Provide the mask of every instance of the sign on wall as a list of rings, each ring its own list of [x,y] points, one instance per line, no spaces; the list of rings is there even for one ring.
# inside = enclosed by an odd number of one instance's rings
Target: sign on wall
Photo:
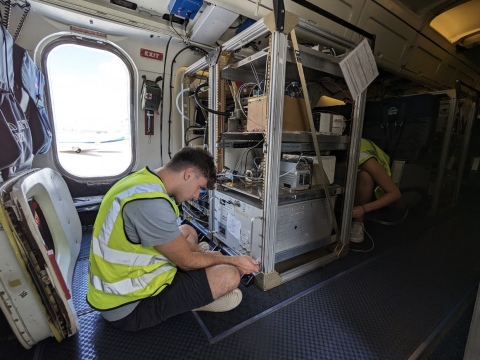
[[[154,59],[163,61],[163,53],[161,53],[145,49],[142,48],[140,52],[140,56],[150,58]]]

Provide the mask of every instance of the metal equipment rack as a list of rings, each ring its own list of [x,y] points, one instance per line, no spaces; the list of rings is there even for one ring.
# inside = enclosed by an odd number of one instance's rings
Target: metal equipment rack
[[[347,50],[356,45],[348,40],[312,24],[292,13],[285,11],[282,2],[274,1],[274,11],[228,41],[205,57],[195,63],[185,70],[185,75],[194,75],[208,67],[209,81],[209,109],[224,111],[227,79],[245,81],[251,75],[247,70],[252,62],[260,75],[266,73],[266,94],[268,98],[267,123],[265,133],[229,133],[224,131],[222,116],[210,113],[208,120],[208,148],[216,160],[217,168],[222,169],[225,163],[225,148],[234,147],[236,142],[245,140],[256,141],[264,139],[263,149],[264,159],[264,178],[259,197],[261,201],[263,214],[261,232],[262,243],[259,261],[261,270],[255,277],[255,282],[262,290],[267,290],[286,281],[334,261],[348,254],[349,240],[363,119],[366,97],[366,90],[356,98],[353,117],[351,124],[350,136],[339,136],[317,135],[317,139],[320,150],[346,150],[347,163],[345,188],[330,187],[330,194],[344,193],[343,199],[341,221],[338,237],[331,235],[331,239],[325,245],[331,244],[329,250],[322,256],[279,273],[275,268],[276,258],[277,221],[279,214],[279,183],[280,155],[282,151],[299,152],[313,150],[312,134],[308,133],[292,133],[282,132],[284,100],[284,84],[286,80],[299,80],[293,45],[286,38],[293,29],[315,37],[321,42],[331,44]],[[328,75],[343,77],[339,64],[340,59],[298,44],[304,69],[309,77],[317,78]],[[246,44],[270,32],[271,33],[268,51],[260,51],[233,64],[234,52]],[[215,197],[223,188],[218,185],[217,189],[210,192],[209,222],[209,234],[212,240],[218,235],[214,233],[215,206]],[[350,30],[369,36],[373,48],[374,35],[368,34],[348,23]],[[325,197],[325,191],[304,191],[309,197]],[[237,193],[241,196],[245,196],[246,192],[239,189],[232,188],[229,194]],[[252,231],[254,221],[258,218],[252,218]]]
[[[445,93],[449,98],[450,107],[446,125],[438,171],[436,179],[430,213],[432,215],[442,208],[440,205],[440,198],[442,194],[443,186],[446,174],[447,164],[453,132],[453,128],[460,100],[461,88],[464,87],[475,94],[469,114],[465,125],[465,129],[460,161],[458,166],[455,187],[453,191],[451,201],[442,207],[454,207],[458,201],[465,164],[467,156],[472,129],[474,120],[478,117],[478,104],[480,96],[480,92],[468,85],[457,80],[453,89],[432,93],[430,94],[440,94]]]

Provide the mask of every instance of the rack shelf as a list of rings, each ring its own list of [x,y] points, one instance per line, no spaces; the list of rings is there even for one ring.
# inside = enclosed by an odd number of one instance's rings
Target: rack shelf
[[[284,188],[279,188],[278,204],[280,205],[325,197],[325,193],[324,189],[320,188],[296,191],[291,191]],[[221,185],[224,191],[226,189],[240,193],[256,199],[261,200],[262,189],[262,185],[248,185],[236,183],[233,186],[227,183]],[[332,196],[342,194],[344,193],[344,188],[332,183],[329,188],[330,194]]]
[[[311,132],[282,132],[282,145],[281,152],[288,152],[314,151],[314,149]],[[234,141],[261,141],[263,138],[263,132],[226,132],[221,135],[223,142],[217,143],[217,147],[230,148],[238,148],[245,147],[244,144],[238,144]],[[347,150],[350,140],[349,136],[343,135],[331,135],[317,134],[317,138],[319,145],[320,151],[335,150]]]
[[[320,51],[314,50],[306,46],[299,45],[300,54],[304,68],[306,78],[315,79],[328,75],[332,75],[344,77],[339,65],[340,58],[325,54]],[[268,51],[262,50],[253,55],[239,61],[222,69],[222,78],[232,80],[246,82],[257,82],[251,70],[250,64],[255,68],[259,77],[264,77],[265,73]],[[292,43],[288,40],[287,55],[287,60],[285,77],[285,81],[299,81],[299,77]]]

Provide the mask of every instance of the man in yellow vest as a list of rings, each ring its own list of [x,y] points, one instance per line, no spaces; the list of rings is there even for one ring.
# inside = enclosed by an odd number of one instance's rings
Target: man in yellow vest
[[[360,153],[353,213],[353,220],[350,241],[356,243],[362,242],[364,238],[364,217],[366,213],[386,206],[401,198],[401,193],[391,178],[390,164],[390,160],[389,156],[370,140],[361,139]],[[375,193],[375,200],[372,201],[372,194]]]
[[[218,252],[209,251],[198,242],[195,230],[188,226],[178,226],[179,210],[176,203],[198,198],[201,188],[213,189],[216,179],[215,161],[207,151],[191,147],[187,147],[177,152],[165,167],[152,171],[147,167],[120,180],[105,195],[95,222],[90,252],[87,300],[91,307],[101,311],[103,317],[117,328],[134,331],[156,325],[175,315],[192,310],[203,311],[226,311],[234,308],[241,302],[242,294],[238,288],[240,273],[247,274],[258,271],[258,263],[249,256],[224,256]]]

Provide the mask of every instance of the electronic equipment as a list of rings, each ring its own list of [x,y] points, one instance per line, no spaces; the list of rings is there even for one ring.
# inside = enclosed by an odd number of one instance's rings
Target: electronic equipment
[[[346,127],[345,119],[342,115],[329,112],[320,112],[312,114],[315,127],[317,133],[329,135],[342,135]]]
[[[290,192],[280,190],[277,224],[277,233],[275,249],[275,262],[279,262],[329,244],[335,241],[331,234],[332,228],[331,216],[328,207],[326,197],[319,197],[321,193],[317,191],[304,194],[306,201],[298,201]],[[214,234],[220,241],[239,254],[251,255],[255,260],[261,260],[263,241],[262,235],[263,229],[263,213],[261,200],[234,191],[215,191]],[[335,201],[336,196],[332,194],[332,200]]]
[[[214,5],[208,5],[204,10],[194,26],[190,38],[193,41],[211,46],[214,46],[216,42],[234,22],[238,18],[238,14]]]
[[[169,5],[168,3],[167,9],[170,13],[179,16],[189,19],[193,19],[202,6],[203,4],[203,0],[170,0]]]
[[[335,175],[336,161],[336,156],[322,156],[322,163],[325,173],[330,184],[334,182]],[[316,163],[318,163],[316,156],[303,155],[302,159],[307,162],[312,170],[312,180],[311,182],[312,188],[315,188],[321,184],[319,169],[317,166],[312,166]],[[287,154],[283,154],[282,162],[283,161],[293,162],[297,163],[300,155]]]
[[[255,23],[256,21],[252,19],[248,18],[236,29],[235,33],[237,34],[241,32],[249,27]]]
[[[279,183],[280,187],[284,187],[293,190],[305,190],[311,187],[312,181],[311,172],[309,166],[305,166],[305,163],[300,162],[290,162],[283,160],[280,163],[280,179]]]

